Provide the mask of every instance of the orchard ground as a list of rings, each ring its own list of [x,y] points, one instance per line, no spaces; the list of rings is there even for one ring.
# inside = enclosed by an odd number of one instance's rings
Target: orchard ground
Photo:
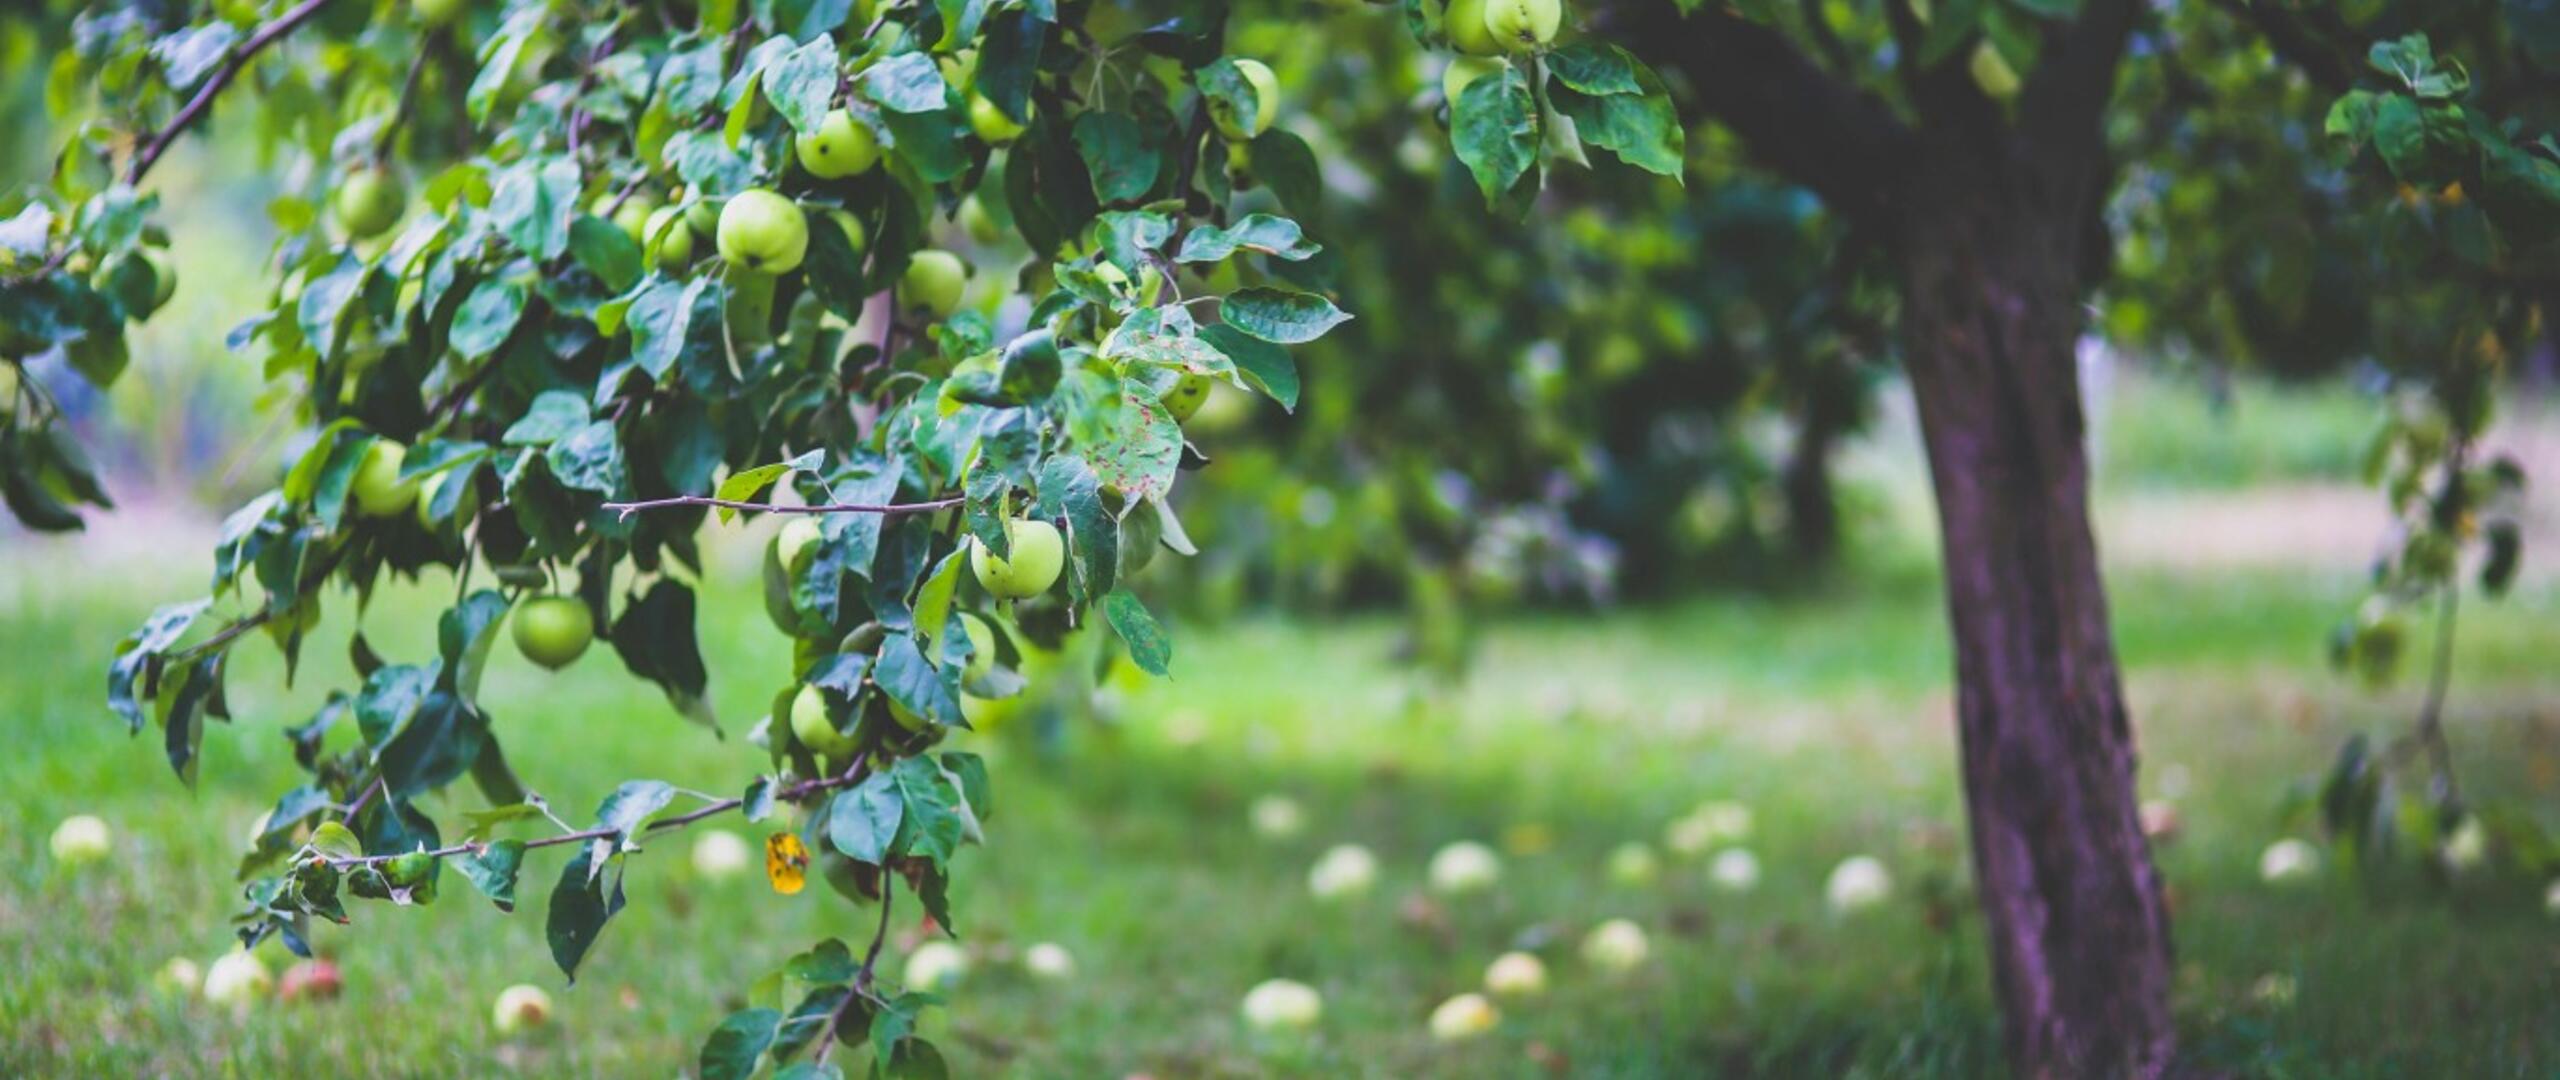
[[[1871,497],[1862,553],[1821,584],[1583,616],[1500,619],[1463,690],[1424,698],[1389,659],[1397,627],[1384,619],[1178,625],[1174,682],[1115,685],[1108,720],[1077,720],[1046,745],[1020,730],[958,740],[993,757],[999,790],[988,848],[967,853],[958,921],[976,968],[935,1027],[961,1075],[1978,1075],[1999,1070],[1998,1037],[1965,879],[1941,601],[1911,497],[1890,430],[1852,459]],[[205,537],[139,510],[107,518],[87,541],[0,541],[0,709],[12,738],[0,786],[0,1075],[663,1075],[687,1069],[730,993],[821,935],[859,940],[874,917],[821,888],[779,897],[756,872],[717,882],[695,874],[686,833],[659,837],[630,869],[630,904],[565,991],[541,941],[555,852],[536,854],[524,909],[502,915],[456,880],[430,908],[354,907],[363,932],[318,935],[347,977],[342,999],[234,1014],[152,990],[152,974],[174,956],[207,963],[229,945],[230,871],[249,825],[295,774],[280,731],[343,682],[353,600],[335,594],[295,689],[283,692],[272,649],[245,649],[231,704],[240,721],[207,734],[200,792],[179,787],[150,736],[129,739],[99,701],[107,648],[145,612],[201,586]],[[2243,398],[2285,442],[2235,445],[2184,397],[2133,385],[2100,429],[2114,609],[2151,797],[2174,801],[2184,828],[2159,854],[2178,921],[2178,1011],[2195,1054],[2250,1075],[2543,1075],[2560,1066],[2560,923],[2542,911],[2542,883],[2488,872],[2447,883],[2410,869],[2275,888],[2258,881],[2258,853],[2290,833],[2280,809],[2348,733],[2401,731],[2421,680],[2372,694],[2326,669],[2320,644],[2354,599],[2380,513],[2346,488],[2370,405],[2302,395]],[[617,781],[647,776],[726,795],[764,761],[740,736],[779,682],[788,646],[759,613],[751,560],[764,526],[721,548],[703,635],[728,742],[686,725],[602,647],[557,676],[503,651],[485,690],[511,757],[564,814],[581,820]],[[2538,572],[2504,602],[2466,604],[2451,721],[2468,786],[2551,803],[2560,774],[2560,581]],[[1702,860],[1668,857],[1653,885],[1613,884],[1604,860],[1711,798],[1749,803],[1764,880],[1748,895],[1715,892]],[[1512,947],[1541,953],[1553,985],[1471,1044],[1435,1044],[1425,1018]],[[1280,975],[1322,991],[1324,1019],[1303,1045],[1256,1045],[1235,1014],[1246,989]],[[1501,884],[1472,901],[1426,899],[1423,866],[1440,844],[1477,838],[1505,853]],[[447,581],[388,592],[365,622],[385,656],[422,655]],[[1335,842],[1368,844],[1384,864],[1374,892],[1325,905],[1307,894],[1307,867]],[[1857,852],[1882,858],[1896,887],[1884,906],[1844,919],[1823,909],[1824,875]],[[1647,965],[1611,980],[1578,960],[1581,934],[1614,916],[1641,922],[1655,946]],[[119,834],[111,862],[64,872],[44,849],[57,820],[100,814]],[[559,1021],[535,1037],[497,1039],[489,1003],[517,981],[553,987]],[[1283,842],[1255,835],[1247,807],[1276,792],[1306,808],[1305,831]],[[1007,958],[1044,939],[1072,951],[1073,982],[1038,982]],[[2550,529],[2526,558],[2551,564]]]

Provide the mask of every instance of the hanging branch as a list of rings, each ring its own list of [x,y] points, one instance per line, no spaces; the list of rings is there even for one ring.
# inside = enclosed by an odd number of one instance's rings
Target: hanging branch
[[[747,512],[816,515],[839,514],[873,514],[893,516],[933,512],[961,505],[966,502],[966,496],[954,496],[909,504],[827,504],[787,505],[739,501],[707,496],[688,495],[630,502],[610,502],[603,504],[602,509],[618,512],[625,519],[640,511],[677,507],[715,507]]]
[[[208,111],[214,98],[238,76],[261,51],[290,34],[328,5],[332,0],[303,0],[274,20],[258,29],[223,65],[207,78],[197,92],[166,125],[152,136],[135,155],[126,174],[127,185],[137,185],[179,136]]]

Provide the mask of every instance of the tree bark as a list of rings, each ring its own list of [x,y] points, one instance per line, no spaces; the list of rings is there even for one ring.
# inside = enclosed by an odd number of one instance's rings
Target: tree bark
[[[1921,155],[1898,245],[1906,291],[1902,327],[1941,520],[1946,597],[1955,646],[1962,765],[1974,865],[2011,1061],[2021,1075],[2035,1077],[2157,1076],[2171,1068],[2176,1036],[2169,1013],[2170,934],[2158,876],[2138,824],[2132,745],[2088,510],[2085,443],[2074,348],[2079,333],[2083,193],[2060,194],[1974,148],[1940,143]]]

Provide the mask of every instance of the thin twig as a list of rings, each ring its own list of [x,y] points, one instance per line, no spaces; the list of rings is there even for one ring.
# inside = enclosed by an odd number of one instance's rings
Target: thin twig
[[[301,2],[255,32],[224,64],[208,77],[198,91],[165,126],[151,137],[135,155],[126,174],[127,185],[136,185],[182,133],[208,111],[214,98],[237,77],[261,51],[291,33],[329,4],[332,0],[303,0]]]
[[[874,514],[893,516],[931,512],[962,505],[966,500],[966,496],[954,496],[917,503],[897,504],[825,504],[787,505],[738,501],[706,496],[688,495],[631,502],[610,502],[603,504],[602,509],[618,512],[624,519],[639,511],[677,507],[714,507],[749,512],[788,514]]]
[[[356,799],[347,806],[342,819],[347,822],[352,822],[377,794],[383,791],[386,782],[378,776],[372,783],[366,786]]]
[[[869,992],[877,960],[886,940],[893,906],[895,875],[884,866],[881,870],[881,910],[874,937],[867,949],[863,963],[856,974],[845,999],[829,1015],[818,1037],[814,1063],[823,1065],[831,1054],[836,1032],[841,1020],[857,1001],[876,1000]]]
[[[868,769],[858,767],[840,775],[802,781],[776,794],[777,801],[799,802],[817,794],[858,783],[868,775]],[[644,835],[684,827],[707,818],[739,809],[744,805],[743,797],[730,797],[681,815],[651,821],[638,831]],[[523,848],[530,850],[616,837],[623,834],[624,830],[601,826],[594,828],[524,841]],[[482,854],[488,847],[484,842],[466,841],[424,852],[432,858]],[[376,855],[323,859],[332,866],[342,867],[379,865],[399,855]]]
[[[391,154],[397,136],[413,107],[415,95],[421,82],[421,77],[434,50],[431,44],[423,43],[407,72],[392,115],[377,139],[373,152],[374,161],[379,164]]]

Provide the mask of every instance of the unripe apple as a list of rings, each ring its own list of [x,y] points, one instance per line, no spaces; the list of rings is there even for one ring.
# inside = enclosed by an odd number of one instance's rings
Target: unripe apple
[[[867,246],[867,231],[860,220],[848,211],[841,209],[829,210],[829,218],[835,223],[847,242],[857,255]]]
[[[1527,53],[1539,50],[1554,41],[1561,24],[1562,0],[1483,0],[1482,16],[1488,35],[1508,52]]]
[[[925,309],[935,320],[947,317],[959,308],[969,274],[966,266],[957,255],[936,248],[915,252],[900,279],[896,291],[898,302],[904,307]]]
[[[2544,896],[2544,906],[2546,914],[2553,917],[2560,917],[2560,880],[2555,880],[2547,886]]]
[[[906,990],[930,992],[950,989],[966,976],[970,967],[969,956],[957,945],[948,941],[934,940],[919,945],[909,957],[903,969],[904,985]]]
[[[405,188],[397,174],[378,166],[358,170],[343,181],[336,194],[334,206],[339,222],[351,239],[365,239],[386,232],[398,222],[405,209],[406,197]]]
[[[725,200],[706,197],[687,206],[685,212],[687,225],[699,236],[708,239],[715,237]]]
[[[790,711],[790,725],[794,736],[801,745],[822,756],[842,758],[853,752],[859,744],[853,736],[838,731],[822,691],[814,685],[803,685],[793,700]]]
[[[1251,118],[1237,116],[1231,102],[1212,98],[1209,105],[1210,116],[1219,133],[1232,142],[1248,142],[1271,127],[1277,117],[1280,94],[1275,75],[1267,65],[1258,60],[1248,58],[1235,60],[1233,65],[1255,91],[1255,112]]]
[[[1739,802],[1720,800],[1703,803],[1693,812],[1693,816],[1705,825],[1713,842],[1721,843],[1740,841],[1749,838],[1753,825],[1753,813],[1749,807]]]
[[[1445,1042],[1463,1041],[1474,1038],[1492,1030],[1499,1023],[1499,1012],[1487,998],[1480,994],[1470,992],[1456,995],[1435,1008],[1428,1021],[1429,1030],[1435,1039]]]
[[[1377,875],[1377,860],[1364,846],[1344,843],[1326,851],[1309,871],[1309,887],[1314,896],[1321,900],[1346,899],[1364,894],[1374,887]]]
[[[745,841],[733,832],[714,829],[705,832],[696,839],[691,852],[691,862],[697,874],[708,879],[724,879],[733,877],[747,869],[753,860],[751,851]]]
[[[1048,942],[1040,942],[1027,947],[1023,957],[1023,964],[1026,972],[1037,978],[1051,980],[1065,979],[1074,976],[1075,966],[1072,956],[1062,946]]]
[[[1298,802],[1286,796],[1274,794],[1260,797],[1251,805],[1250,818],[1253,829],[1258,835],[1270,840],[1286,840],[1302,832],[1304,816]]]
[[[1530,953],[1514,951],[1498,956],[1487,968],[1484,979],[1486,990],[1497,996],[1516,999],[1535,997],[1543,993],[1547,985],[1546,967],[1538,957]]]
[[[1461,55],[1452,59],[1443,70],[1441,80],[1445,100],[1453,106],[1467,87],[1479,79],[1502,72],[1509,66],[1509,62],[1502,58]]]
[[[546,1025],[553,1016],[553,1004],[547,993],[538,987],[526,984],[518,984],[504,988],[496,999],[492,1014],[493,1026],[500,1037],[508,1037]]]
[[[178,280],[174,265],[164,252],[146,249],[139,253],[140,260],[152,270],[154,277],[154,296],[152,310],[156,311],[167,304],[173,296]]]
[[[154,986],[161,992],[175,996],[191,996],[198,992],[203,982],[203,970],[191,959],[184,957],[174,957],[166,963],[154,977]]]
[[[805,257],[808,241],[806,219],[800,208],[789,199],[765,189],[752,189],[731,198],[719,214],[716,244],[722,258],[745,269],[778,276],[796,269]]]
[[[857,122],[848,110],[836,109],[825,115],[816,130],[796,135],[794,142],[795,155],[802,167],[812,175],[824,179],[836,179],[865,173],[879,161],[880,153],[875,135],[867,125]]]
[[[1472,841],[1458,841],[1445,846],[1435,853],[1429,864],[1428,875],[1431,888],[1437,892],[1453,895],[1479,892],[1492,887],[1500,879],[1501,867],[1499,857],[1486,845]]]
[[[1630,841],[1613,850],[1607,862],[1607,872],[1610,879],[1618,885],[1629,887],[1640,887],[1652,883],[1658,875],[1659,865],[1658,860],[1651,848],[1643,843]]]
[[[1322,999],[1316,990],[1302,983],[1286,979],[1271,979],[1255,986],[1244,996],[1241,1011],[1246,1024],[1257,1032],[1286,1033],[1302,1032],[1313,1027],[1322,1017]]]
[[[272,978],[262,960],[253,952],[244,949],[226,953],[211,964],[204,974],[202,989],[204,998],[213,1005],[239,1010],[264,997],[272,986]]]
[[[644,194],[636,193],[620,199],[618,206],[616,193],[609,191],[599,195],[590,205],[589,214],[608,220],[637,243],[645,244],[646,224],[651,214],[658,208],[655,202]]]
[[[1587,935],[1582,945],[1582,956],[1586,962],[1604,972],[1614,974],[1626,972],[1642,964],[1649,954],[1649,942],[1642,928],[1630,920],[1614,919],[1601,924]]]
[[[413,506],[415,516],[422,528],[432,531],[437,526],[431,509],[447,478],[452,474],[448,471],[434,473],[422,479]]]
[[[2016,70],[1989,40],[1979,42],[1969,58],[1968,69],[1978,88],[1987,96],[1996,101],[2008,101],[2016,97],[2022,88],[2022,82]]]
[[[2458,875],[2475,870],[2486,861],[2488,850],[2488,834],[2479,817],[2473,815],[2465,817],[2444,843],[2440,854],[2443,864],[2449,872]]]
[[[1215,381],[1205,375],[1191,373],[1184,375],[1164,397],[1162,402],[1171,418],[1178,424],[1187,422],[1209,398]]]
[[[963,672],[964,682],[983,679],[993,672],[997,658],[998,631],[973,612],[961,612],[957,621],[964,628],[973,649],[972,655]]]
[[[823,536],[822,528],[813,517],[804,515],[795,517],[784,525],[776,537],[776,552],[778,560],[785,569],[795,575],[804,572],[814,559]]]
[[[663,207],[651,212],[643,223],[640,242],[648,265],[663,270],[678,270],[690,264],[694,254],[694,231],[684,219],[684,212],[672,207]]]
[[[1891,890],[1890,876],[1883,864],[1873,856],[1857,855],[1844,860],[1835,867],[1826,882],[1826,901],[1835,914],[1850,914],[1874,907],[1889,897]]]
[[[1754,854],[1747,849],[1733,848],[1719,853],[1709,864],[1709,881],[1718,888],[1730,892],[1746,892],[1756,887],[1761,874],[1759,862]]]
[[[86,865],[105,859],[112,849],[112,831],[102,819],[91,815],[75,815],[62,821],[50,836],[50,849],[55,860],[67,867]]]
[[[513,620],[512,637],[523,656],[546,668],[556,671],[577,660],[589,647],[593,638],[593,616],[586,604],[575,597],[560,595],[546,595],[528,599],[519,604]]]
[[[333,1000],[342,994],[344,986],[343,974],[335,963],[327,959],[315,958],[300,961],[287,968],[278,984],[278,997],[285,1002]]]
[[[405,445],[386,439],[377,439],[370,445],[351,480],[349,491],[362,515],[373,518],[388,518],[409,512],[418,497],[419,485],[415,479],[403,480],[399,475],[405,458]]]
[[[992,145],[1001,146],[1018,139],[1027,129],[1027,123],[1013,119],[998,105],[982,95],[971,94],[969,108],[969,120],[972,130],[982,139]],[[1026,101],[1026,121],[1030,102]]]
[[[958,221],[972,241],[983,246],[993,246],[1003,239],[1002,228],[985,206],[979,196],[973,193],[964,199],[958,211]]]
[[[1487,18],[1487,0],[1450,0],[1443,15],[1443,27],[1453,48],[1463,54],[1475,56],[1495,56],[1505,51],[1503,45],[1491,32]]]
[[[1065,548],[1062,536],[1054,525],[1041,520],[1013,519],[1007,522],[1008,557],[998,558],[982,543],[972,538],[971,568],[980,585],[997,598],[1019,600],[1045,593],[1058,579],[1064,567]]]

